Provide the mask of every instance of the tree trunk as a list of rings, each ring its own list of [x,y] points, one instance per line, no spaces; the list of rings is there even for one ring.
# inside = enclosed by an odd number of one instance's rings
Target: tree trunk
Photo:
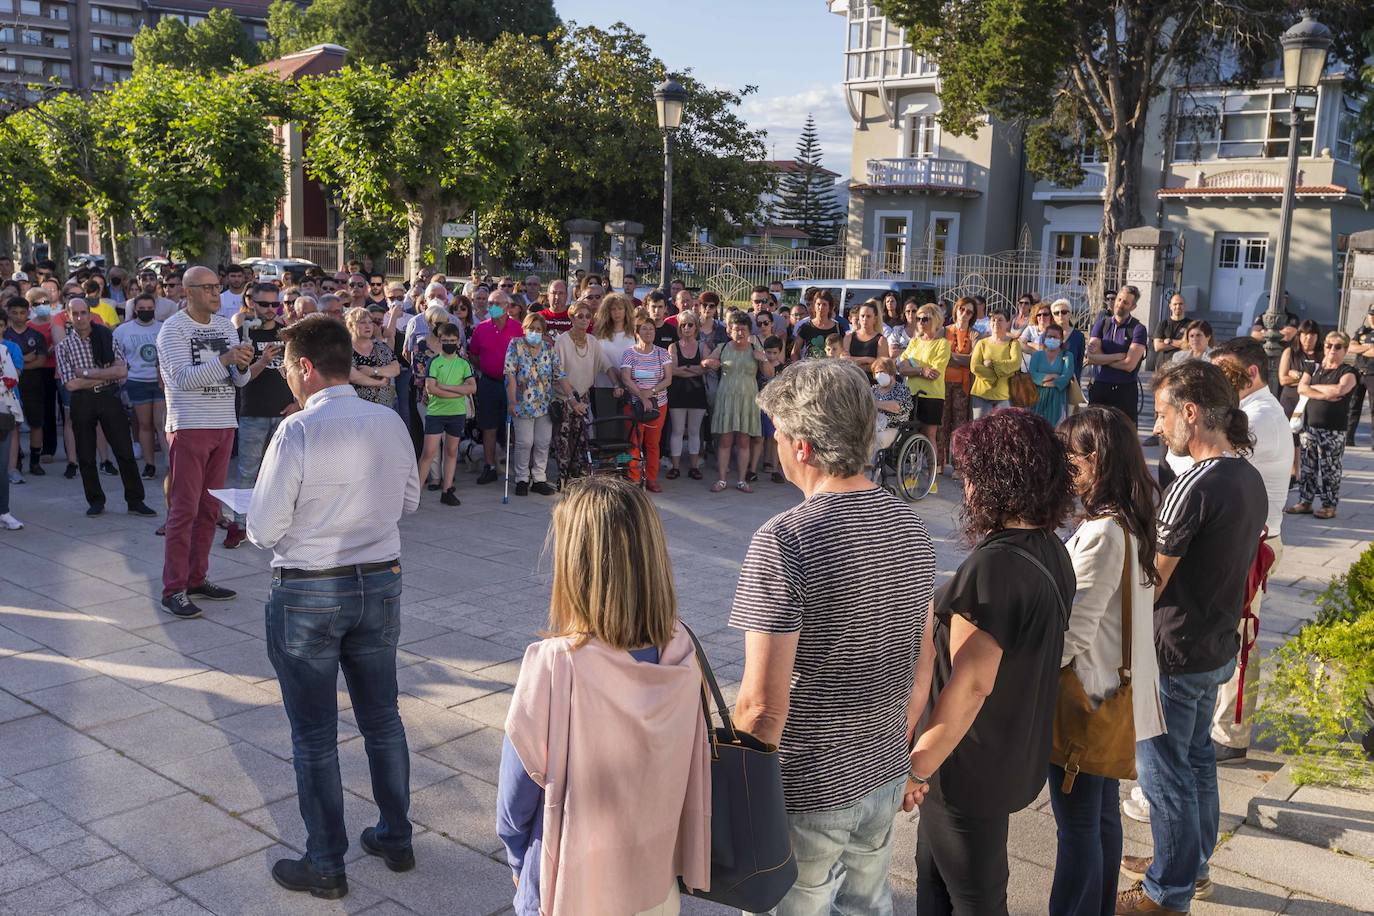
[[[1124,251],[1119,244],[1120,234],[1123,230],[1143,225],[1140,197],[1146,127],[1134,124],[1119,125],[1108,146],[1102,225],[1099,241],[1100,269],[1091,294],[1096,304],[1103,305],[1105,290],[1124,282]]]
[[[131,217],[111,217],[111,229],[114,247],[115,261],[132,273],[136,262],[135,251],[135,228]]]
[[[407,268],[410,278],[417,276],[420,268],[429,264],[437,272],[442,272],[443,252],[443,241],[440,234],[444,215],[442,208],[434,201],[422,200],[407,205],[408,235]]]
[[[230,243],[227,233],[214,231],[207,235],[205,244],[199,255],[195,256],[185,251],[188,267],[199,265],[206,266],[213,270],[217,270],[220,266],[229,264],[231,259]]]
[[[65,278],[68,274],[67,258],[68,256],[65,231],[60,231],[53,234],[49,240],[48,257],[55,263],[58,275]]]

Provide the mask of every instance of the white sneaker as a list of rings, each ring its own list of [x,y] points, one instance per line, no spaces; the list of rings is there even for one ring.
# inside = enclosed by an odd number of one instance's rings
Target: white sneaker
[[[11,468],[8,472],[9,482],[13,485],[21,485],[25,483],[25,479],[17,469]]]
[[[1140,787],[1136,786],[1132,789],[1130,797],[1122,801],[1121,805],[1123,813],[1134,820],[1144,823],[1150,823],[1150,805]]]
[[[21,530],[24,526],[16,517],[9,513],[0,514],[0,523],[6,530]]]
[[[135,441],[132,445],[133,456],[135,460],[142,459],[142,454],[141,445]]]

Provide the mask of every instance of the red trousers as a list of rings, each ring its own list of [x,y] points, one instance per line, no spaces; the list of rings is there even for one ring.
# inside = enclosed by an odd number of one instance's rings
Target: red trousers
[[[163,581],[163,597],[203,584],[207,576],[209,556],[221,510],[219,501],[208,493],[209,488],[223,488],[234,439],[234,428],[220,429],[183,429],[168,434],[168,474],[170,481],[167,511]]]
[[[658,418],[651,422],[639,424],[639,432],[634,438],[636,446],[633,453],[637,460],[643,454],[647,481],[657,481],[659,475],[661,460],[661,439],[667,415],[666,405],[661,407]],[[633,482],[639,482],[638,463],[630,465],[628,479]]]

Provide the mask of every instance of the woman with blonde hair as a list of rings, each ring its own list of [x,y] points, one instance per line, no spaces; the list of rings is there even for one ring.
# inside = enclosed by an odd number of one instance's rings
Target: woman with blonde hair
[[[678,878],[690,889],[709,886],[711,801],[708,738],[701,700],[702,677],[690,639],[678,618],[673,576],[660,519],[643,491],[617,478],[589,477],[570,486],[552,517],[553,580],[548,636],[526,650],[506,722],[498,788],[497,826],[516,884],[514,907],[517,916],[548,914],[625,916],[678,913]]]
[[[950,343],[945,336],[939,308],[932,304],[924,304],[917,311],[917,332],[897,361],[898,372],[906,379],[906,383],[915,401],[915,414],[923,434],[934,444],[943,419],[946,390],[945,373],[951,357]],[[937,455],[937,465],[943,464],[943,455]]]
[[[352,307],[345,314],[345,323],[353,339],[353,368],[350,374],[350,381],[359,397],[387,407],[393,406],[396,398],[395,381],[400,372],[401,367],[390,347],[376,337],[376,323],[371,312],[362,307]]]
[[[611,293],[603,297],[596,311],[592,331],[610,366],[619,368],[624,352],[635,345],[635,337],[630,325],[635,311],[632,299],[622,293]],[[594,387],[613,387],[615,380],[607,372],[599,372],[594,382]]]

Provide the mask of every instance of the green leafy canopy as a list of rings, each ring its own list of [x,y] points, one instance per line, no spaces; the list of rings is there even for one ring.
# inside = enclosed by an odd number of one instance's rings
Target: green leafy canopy
[[[134,66],[136,71],[154,67],[164,67],[201,72],[226,72],[240,66],[257,64],[261,58],[258,45],[234,14],[226,9],[211,10],[205,19],[192,26],[175,17],[165,17],[155,25],[140,30],[133,38]]]

